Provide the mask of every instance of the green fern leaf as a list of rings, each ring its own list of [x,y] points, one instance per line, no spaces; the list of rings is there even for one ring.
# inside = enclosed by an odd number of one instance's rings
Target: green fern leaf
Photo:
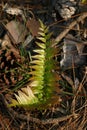
[[[41,44],[37,42],[36,43],[37,45],[43,49],[45,49],[46,46],[42,43],[43,44]]]
[[[37,53],[33,56],[32,57],[32,61],[30,63],[30,70],[32,71],[28,73],[31,75],[31,76],[29,85],[27,87],[23,88],[20,90],[18,90],[18,94],[14,94],[16,98],[17,99],[12,99],[12,104],[9,106],[22,106],[31,108],[31,107],[35,108],[40,108],[40,107],[44,108],[45,105],[48,106],[50,105],[52,100],[53,100],[54,94],[54,93],[56,90],[56,77],[54,72],[56,67],[56,63],[54,59],[55,54],[57,51],[57,49],[51,46],[53,44],[50,39],[51,35],[51,33],[48,33],[48,28],[40,21],[41,26],[40,29],[39,35],[36,39],[40,41],[35,43],[38,45],[38,49],[36,49],[33,51]]]

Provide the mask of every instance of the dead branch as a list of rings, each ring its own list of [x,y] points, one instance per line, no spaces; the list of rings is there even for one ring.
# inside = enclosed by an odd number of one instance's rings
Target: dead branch
[[[10,108],[9,111],[13,116],[14,114],[14,117],[22,120],[24,120],[28,121],[26,120],[34,122],[38,124],[44,124],[42,125],[51,124],[58,124],[59,122],[66,121],[69,119],[74,117],[76,115],[73,115],[73,114],[61,117],[52,119],[53,118],[42,120],[40,120],[40,119],[29,116],[29,117],[28,119],[27,115],[21,114],[19,114]]]
[[[63,32],[59,33],[61,34],[56,37],[53,47],[54,46],[56,46],[65,36],[75,25],[87,17],[87,12],[85,12],[81,14],[77,19],[78,20],[74,20],[68,27],[69,28],[66,28]]]

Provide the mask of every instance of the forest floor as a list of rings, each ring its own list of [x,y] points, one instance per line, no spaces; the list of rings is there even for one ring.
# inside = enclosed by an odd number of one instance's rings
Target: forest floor
[[[0,5],[0,130],[77,130],[75,129],[82,130],[87,130],[87,4],[79,2],[73,7],[72,1],[67,8],[69,9],[71,4],[75,12],[69,16],[69,14],[61,14],[61,8],[56,9],[59,4],[62,8],[62,0],[57,3],[58,0],[54,0],[54,3],[50,0],[24,0],[26,1],[20,0],[1,0]],[[54,46],[60,49],[57,56],[55,56],[55,59],[58,63],[58,70],[55,72],[58,74],[57,79],[61,92],[60,90],[58,93],[58,97],[60,95],[61,99],[61,103],[58,102],[49,107],[42,109],[34,108],[36,109],[28,109],[21,107],[7,107],[10,102],[10,98],[15,96],[12,94],[21,88],[26,86],[29,82],[29,70],[28,66],[31,59],[31,55],[35,54],[31,51],[38,47],[34,44],[38,35],[38,31],[40,26],[39,19],[47,26],[49,27],[49,32],[52,32],[52,36],[51,40],[54,41]],[[66,1],[64,4],[67,5]],[[63,91],[62,95],[61,91]],[[66,0],[69,1],[71,0]],[[64,12],[64,7],[63,10]]]

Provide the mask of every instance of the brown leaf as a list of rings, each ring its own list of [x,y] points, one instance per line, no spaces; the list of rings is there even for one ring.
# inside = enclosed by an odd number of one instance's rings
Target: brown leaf
[[[9,22],[6,26],[7,30],[8,30],[10,39],[11,39],[14,44],[17,44],[22,42],[23,43],[25,39],[25,37],[27,34],[27,30],[25,26],[19,22],[13,21]]]
[[[38,21],[34,18],[30,18],[32,19],[28,20],[26,25],[27,27],[30,31],[33,36],[38,36],[38,33],[40,25],[39,21]]]

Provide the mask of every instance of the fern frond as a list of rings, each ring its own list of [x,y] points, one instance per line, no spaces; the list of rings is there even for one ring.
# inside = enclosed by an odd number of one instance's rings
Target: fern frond
[[[12,102],[11,106],[22,106],[37,107],[47,105],[49,105],[53,99],[54,95],[54,93],[56,90],[56,77],[54,72],[56,67],[56,63],[54,59],[55,53],[57,53],[57,49],[51,46],[53,44],[50,39],[51,35],[52,34],[48,33],[48,28],[40,21],[41,26],[40,29],[39,36],[37,38],[38,41],[35,43],[38,45],[38,49],[36,49],[33,51],[37,53],[33,56],[32,55],[32,60],[30,64],[31,72],[30,71],[31,76],[30,80],[29,87],[22,88],[21,90],[18,90],[18,94],[15,94],[15,96],[17,100],[12,100]]]
[[[22,89],[18,91],[18,95],[16,94],[14,94],[17,100],[13,99],[12,100],[12,104],[8,105],[11,107],[12,106],[16,106],[16,105],[20,106],[24,106],[29,107],[30,106],[31,108],[33,104],[34,106],[34,102],[35,102],[39,103],[38,102],[37,96],[36,98],[29,86],[25,87],[27,88],[22,88]]]

